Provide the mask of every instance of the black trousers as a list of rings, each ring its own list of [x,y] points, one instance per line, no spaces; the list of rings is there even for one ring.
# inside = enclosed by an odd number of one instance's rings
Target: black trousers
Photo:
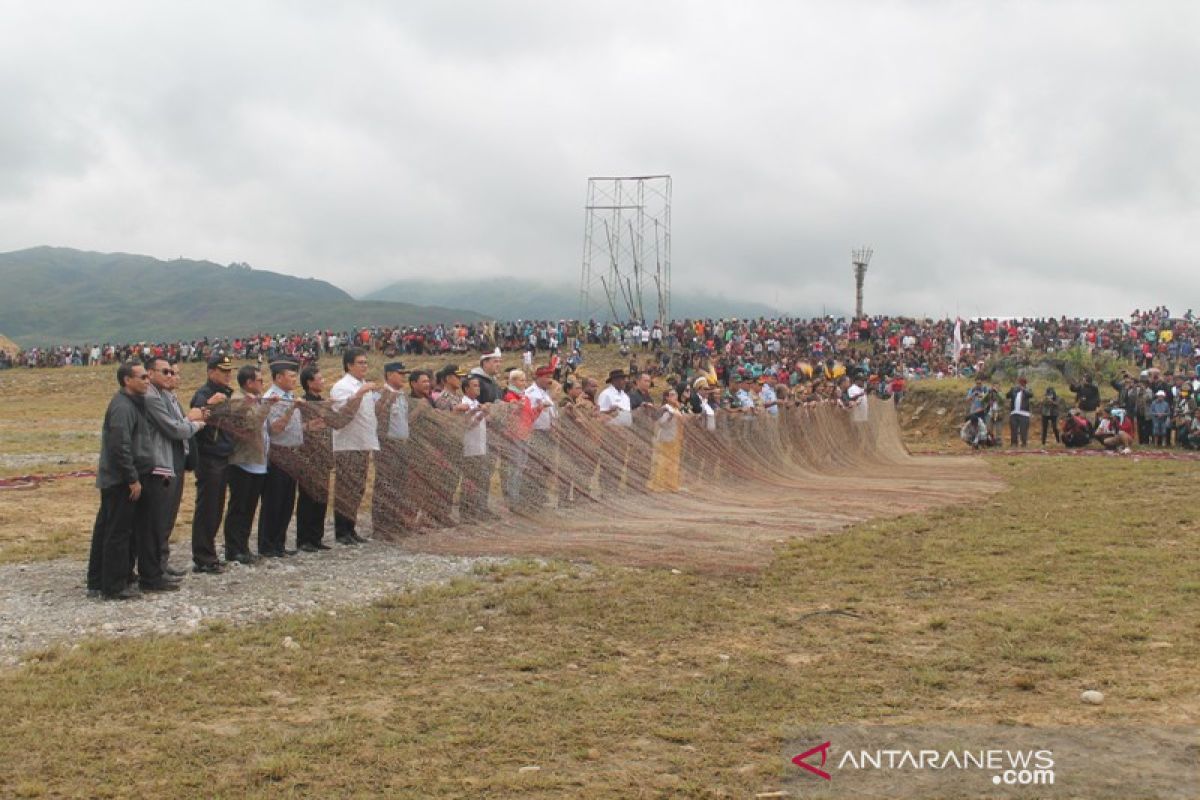
[[[146,474],[141,477],[142,491],[134,521],[134,548],[136,556],[138,577],[142,583],[156,583],[162,580],[165,561],[163,550],[171,531],[169,527],[170,509],[174,494],[174,485],[179,483],[178,479]]]
[[[1058,426],[1058,420],[1057,416],[1041,416],[1041,444],[1044,445],[1047,443],[1047,433],[1052,432],[1056,442],[1061,442]]]
[[[317,545],[322,542],[327,508],[329,473],[324,474],[323,486],[324,490],[320,498],[315,497],[302,487],[299,488],[296,509],[297,544]]]
[[[160,540],[159,545],[161,566],[164,571],[168,567],[170,552],[170,539],[177,520],[182,500],[184,484],[184,470],[180,467],[176,472],[176,477],[171,480],[167,501],[161,510],[162,517],[159,521]]]
[[[227,561],[239,555],[250,555],[249,538],[255,514],[261,497],[266,475],[249,473],[240,467],[232,464],[227,467],[229,494],[229,502],[224,525],[225,557]]]
[[[261,509],[258,528],[258,549],[260,553],[279,552],[285,548],[287,530],[291,522],[296,503],[297,485],[293,477],[276,465],[270,464],[262,489]]]
[[[134,519],[137,509],[137,503],[130,499],[129,486],[123,485],[101,489],[101,501],[94,525],[89,557],[87,576],[87,589],[100,590],[107,594],[116,594],[124,589],[130,576]]]
[[[194,562],[198,565],[207,565],[219,563],[215,542],[217,533],[220,529],[225,510],[227,487],[227,459],[210,457],[200,453],[196,469],[196,490],[195,511],[192,526],[192,550]]]
[[[334,455],[336,472],[335,491],[335,535],[339,538],[355,535],[358,510],[365,492],[366,480],[370,457],[370,451],[336,451]]]

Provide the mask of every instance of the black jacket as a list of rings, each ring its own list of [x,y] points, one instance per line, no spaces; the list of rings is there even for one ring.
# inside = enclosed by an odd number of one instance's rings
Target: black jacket
[[[119,390],[111,399],[105,415],[101,438],[101,449],[96,482],[97,488],[104,489],[139,482],[139,475],[148,473],[155,468],[155,455],[146,429],[149,424],[144,414],[144,404],[141,397],[131,396]]]
[[[499,402],[503,395],[493,378],[485,373],[481,367],[477,367],[471,370],[470,375],[479,379],[480,391],[478,402],[482,404],[486,404]]]
[[[218,425],[212,423],[197,433],[194,440],[199,455],[210,458],[227,458],[233,453],[234,445],[232,437]],[[206,407],[210,398],[217,393],[223,393],[227,399],[232,395],[232,390],[228,387],[221,386],[208,380],[193,396],[190,404],[191,408],[202,408]]]
[[[1082,384],[1071,384],[1070,388],[1076,395],[1076,406],[1083,411],[1088,412],[1093,412],[1100,406],[1100,395],[1098,386],[1093,383],[1084,383]]]

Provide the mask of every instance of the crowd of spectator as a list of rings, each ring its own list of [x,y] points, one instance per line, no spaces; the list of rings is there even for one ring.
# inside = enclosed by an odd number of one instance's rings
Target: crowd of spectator
[[[87,366],[158,357],[185,362],[204,362],[214,351],[264,364],[285,357],[306,365],[322,354],[339,354],[352,345],[390,357],[409,355],[452,355],[483,352],[499,346],[506,351],[559,354],[566,360],[583,358],[583,344],[619,348],[625,355],[648,354],[651,373],[666,375],[716,359],[719,371],[732,375],[745,364],[778,360],[786,353],[811,363],[852,360],[855,368],[887,379],[897,375],[907,379],[975,374],[991,356],[1027,351],[1052,353],[1075,348],[1132,361],[1141,369],[1155,367],[1176,372],[1195,372],[1200,330],[1192,311],[1174,318],[1164,306],[1148,311],[1135,310],[1127,319],[1086,319],[1070,318],[939,320],[886,316],[852,319],[828,317],[811,318],[678,320],[665,325],[635,321],[625,324],[590,321],[516,321],[298,332],[155,342],[86,344],[39,347],[0,355],[0,368],[15,366],[36,367]]]

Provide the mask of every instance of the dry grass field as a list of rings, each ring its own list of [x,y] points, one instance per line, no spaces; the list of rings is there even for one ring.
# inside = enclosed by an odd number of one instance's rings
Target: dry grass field
[[[840,533],[779,545],[762,571],[738,574],[522,560],[435,588],[402,594],[338,616],[293,616],[243,628],[209,624],[197,634],[114,641],[89,640],[33,654],[18,667],[0,671],[0,797],[746,797],[778,791],[789,773],[783,749],[793,727],[857,722],[1049,725],[1196,724],[1200,708],[1200,538],[1192,503],[1200,463],[1111,458],[991,457],[986,465],[1007,487],[977,502],[901,515],[881,506],[877,515]],[[0,374],[0,454],[37,456],[3,474],[62,471],[86,465],[105,400],[115,385],[108,369]],[[66,479],[0,494],[0,562],[83,555],[96,499],[87,479]],[[1079,693],[1094,688],[1106,692],[1102,706],[1081,705]],[[183,386],[197,386],[199,369],[189,368]],[[290,635],[300,649],[279,646]]]

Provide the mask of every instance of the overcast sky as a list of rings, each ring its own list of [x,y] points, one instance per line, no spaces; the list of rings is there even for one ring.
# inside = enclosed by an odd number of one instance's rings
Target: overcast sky
[[[853,309],[850,249],[869,243],[875,250],[865,289],[867,312],[1120,315],[1159,302],[1198,308],[1195,241],[1200,222],[1200,4],[1193,2],[764,3],[632,2],[125,2],[0,2],[0,251],[42,244],[249,263],[296,275],[321,277],[357,294],[401,277],[509,275],[579,283],[588,175],[668,173],[673,177],[673,270],[675,287],[723,291],[797,310]]]

